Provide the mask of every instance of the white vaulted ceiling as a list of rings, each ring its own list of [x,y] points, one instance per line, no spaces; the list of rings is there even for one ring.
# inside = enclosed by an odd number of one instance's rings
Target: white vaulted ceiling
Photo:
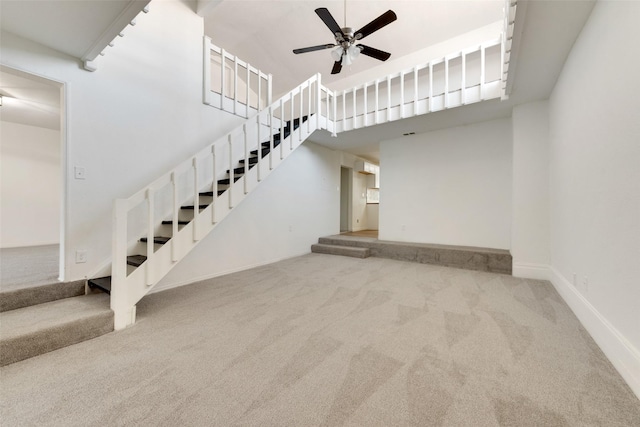
[[[274,75],[274,93],[279,94],[300,83],[316,73],[321,72],[324,83],[330,86],[332,82],[381,64],[373,58],[362,56],[352,65],[344,68],[340,74],[331,76],[330,72],[333,64],[330,54],[331,49],[296,55],[292,53],[293,49],[335,42],[331,33],[314,11],[317,7],[327,7],[339,25],[344,26],[345,1],[341,0],[224,0],[210,8],[205,15],[205,34],[212,38],[213,43],[229,51],[266,72]],[[346,24],[357,30],[391,8],[399,19],[364,39],[361,43],[392,53],[391,59],[401,57],[495,22],[502,19],[503,0],[400,0],[388,1],[366,0],[346,0]]]

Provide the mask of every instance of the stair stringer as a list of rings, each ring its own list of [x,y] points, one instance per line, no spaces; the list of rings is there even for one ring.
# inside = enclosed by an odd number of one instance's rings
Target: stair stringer
[[[126,221],[122,221],[131,207],[143,201],[145,193],[167,181],[169,173],[135,195],[128,199],[117,199],[114,204],[114,223],[113,256],[111,284],[111,308],[114,313],[114,329],[120,330],[135,323],[136,304],[202,240],[274,170],[317,129],[327,129],[330,121],[315,112],[320,110],[320,102],[311,103],[310,96],[320,96],[320,76],[316,75],[283,97],[293,98],[307,91],[308,96],[299,108],[291,109],[292,114],[308,114],[307,120],[303,121],[300,115],[298,129],[294,128],[292,116],[290,134],[285,138],[244,175],[230,185],[229,189],[202,210],[194,209],[194,218],[171,237],[170,241],[153,252],[142,265],[127,275],[126,258],[127,249],[130,245],[126,239],[116,237],[126,233]],[[252,117],[241,128],[257,118]],[[173,171],[185,169],[183,164]],[[306,106],[307,99],[309,99],[307,111],[302,108]],[[312,85],[316,88],[315,94],[311,89]]]

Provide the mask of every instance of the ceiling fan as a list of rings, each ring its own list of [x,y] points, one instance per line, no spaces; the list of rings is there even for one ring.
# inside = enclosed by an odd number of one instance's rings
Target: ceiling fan
[[[335,61],[332,69],[331,74],[335,74],[340,73],[343,65],[348,66],[355,60],[360,53],[385,62],[392,54],[361,44],[355,44],[360,40],[391,23],[397,19],[396,14],[391,10],[389,10],[355,32],[352,27],[346,27],[346,3],[345,6],[345,27],[341,28],[337,23],[327,8],[321,8],[315,9],[315,12],[330,30],[335,38],[335,44],[326,44],[297,49],[292,50],[294,54],[298,54],[320,50],[329,49],[337,46],[338,48],[332,51],[332,56]]]

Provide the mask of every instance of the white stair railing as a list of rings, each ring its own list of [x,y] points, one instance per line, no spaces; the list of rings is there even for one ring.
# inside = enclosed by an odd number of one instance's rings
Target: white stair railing
[[[326,128],[328,120],[322,114],[322,99],[330,98],[330,92],[321,85],[321,77],[318,73],[261,111],[234,130],[208,146],[129,198],[115,200],[113,212],[111,307],[115,315],[115,329],[121,329],[135,322],[135,304],[190,251],[205,236],[298,146],[317,129]],[[143,254],[147,258],[138,268],[132,269],[127,266],[127,256]],[[154,244],[154,239],[166,232],[171,239],[163,245]],[[229,178],[228,188],[220,195],[218,181],[222,178]],[[258,150],[257,163],[251,168],[251,150]],[[186,203],[194,207],[188,211],[182,208]],[[146,244],[139,243],[141,237],[146,237]],[[264,158],[261,150],[270,150]],[[278,146],[275,137],[279,132],[280,137]],[[163,220],[172,222],[162,225]],[[210,196],[202,193],[211,191]]]
[[[331,117],[335,122],[334,133],[342,132],[469,104],[502,97],[502,75],[504,61],[502,37],[451,54],[356,86],[347,90],[333,92],[333,113]]]
[[[243,117],[248,118],[272,104],[272,75],[265,73],[212,43],[210,37],[204,36],[203,41],[203,103]]]

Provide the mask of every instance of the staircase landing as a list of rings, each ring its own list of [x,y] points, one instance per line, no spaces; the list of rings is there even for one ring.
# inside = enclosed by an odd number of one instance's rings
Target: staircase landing
[[[379,240],[375,237],[370,237],[357,233],[346,233],[319,238],[318,244],[322,245],[339,246],[355,248],[365,248],[369,250],[370,256],[405,261],[445,266],[470,270],[483,271],[512,275],[512,257],[509,251],[500,249],[443,245]]]

